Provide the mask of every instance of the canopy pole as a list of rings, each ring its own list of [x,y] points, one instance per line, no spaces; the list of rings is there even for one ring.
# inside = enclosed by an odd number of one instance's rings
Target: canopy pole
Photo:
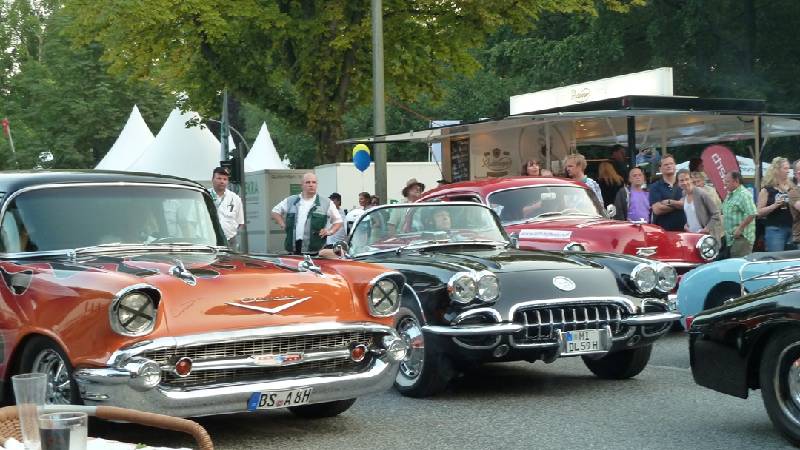
[[[636,120],[634,116],[627,116],[627,128],[628,150],[629,156],[631,163],[631,167],[634,167],[636,164],[636,156],[637,152],[636,145]]]
[[[382,0],[371,0],[372,39],[373,49],[372,55],[373,71],[373,101],[374,135],[378,136],[386,134],[384,86],[384,58],[383,39]],[[387,184],[387,145],[375,143],[374,148],[375,182],[375,193],[383,203],[388,203]]]
[[[754,152],[753,156],[754,166],[754,191],[759,193],[761,180],[761,137],[762,133],[761,122],[761,116],[757,114],[754,118]]]

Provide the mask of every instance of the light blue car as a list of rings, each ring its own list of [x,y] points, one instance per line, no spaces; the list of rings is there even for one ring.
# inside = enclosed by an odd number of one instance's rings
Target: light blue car
[[[800,275],[800,250],[754,253],[745,257],[726,259],[702,265],[686,273],[680,281],[677,293],[677,308],[682,317],[681,322],[686,330],[691,324],[691,320],[701,311],[719,306],[728,301],[775,284],[786,279]]]

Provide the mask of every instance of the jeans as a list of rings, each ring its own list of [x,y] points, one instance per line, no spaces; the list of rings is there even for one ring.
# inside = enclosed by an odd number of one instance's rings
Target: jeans
[[[765,238],[764,236],[765,250],[768,252],[782,251],[786,249],[787,244],[792,242],[791,226],[765,226]]]

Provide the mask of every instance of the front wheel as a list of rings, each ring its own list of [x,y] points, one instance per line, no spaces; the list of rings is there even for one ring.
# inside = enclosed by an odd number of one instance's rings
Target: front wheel
[[[763,402],[772,423],[785,437],[796,445],[800,444],[800,329],[786,329],[777,333],[771,337],[764,350],[759,370],[759,376]]]
[[[407,358],[400,365],[400,369],[396,378],[395,387],[402,395],[419,398],[431,396],[443,391],[453,376],[452,364],[447,356],[430,346],[426,346],[420,318],[416,312],[406,307],[401,307],[396,316],[395,325],[397,332],[410,348]]]
[[[39,336],[30,340],[23,349],[21,356],[20,373],[27,373],[31,372],[44,373],[48,375],[48,380],[46,404],[81,404],[78,388],[73,376],[74,369],[64,351],[54,342],[44,337]]]
[[[646,366],[649,361],[652,349],[652,345],[647,345],[642,347],[614,352],[599,358],[594,359],[589,356],[582,356],[583,360],[588,369],[598,377],[604,379],[626,379],[631,378],[639,374]]]
[[[347,410],[355,403],[356,399],[347,399],[345,400],[341,400],[323,403],[322,403],[291,407],[289,409],[291,412],[299,417],[310,419],[324,418],[333,417],[343,413]]]

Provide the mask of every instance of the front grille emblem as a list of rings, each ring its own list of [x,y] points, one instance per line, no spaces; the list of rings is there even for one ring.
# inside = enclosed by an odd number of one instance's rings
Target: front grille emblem
[[[283,354],[271,355],[273,354],[256,355],[250,356],[254,364],[259,366],[272,367],[277,367],[298,364],[302,362],[303,358],[303,353],[289,353],[287,354]]]
[[[553,282],[554,286],[560,290],[565,291],[571,291],[575,289],[576,285],[572,279],[562,276],[557,276],[553,278]]]
[[[636,250],[636,255],[640,257],[649,257],[653,255],[657,252],[657,247],[655,246],[651,246],[653,247],[637,247]]]
[[[227,305],[233,306],[269,314],[276,314],[306,301],[312,297],[308,296],[294,300],[279,306],[273,308],[269,308],[247,304],[246,303],[257,301],[266,301],[271,300],[266,298],[252,299],[247,299],[239,300],[240,303],[232,302],[226,302]],[[290,300],[294,297],[283,297],[279,300]]]

